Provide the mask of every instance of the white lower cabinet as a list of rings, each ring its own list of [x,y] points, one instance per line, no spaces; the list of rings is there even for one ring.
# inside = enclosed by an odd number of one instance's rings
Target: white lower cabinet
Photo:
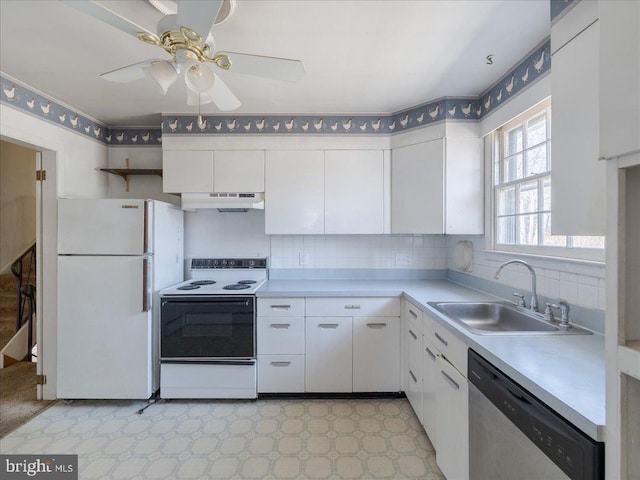
[[[352,392],[352,317],[307,317],[305,329],[306,333],[305,384],[306,392]]]
[[[300,393],[304,392],[305,386],[305,355],[258,355],[257,370],[258,368],[258,393]]]
[[[405,346],[407,358],[406,373],[407,377],[405,394],[421,423],[423,423],[423,402],[422,398],[423,390],[423,368],[422,353],[423,335],[420,329],[418,329],[416,324],[409,320],[407,326],[405,336]]]
[[[448,480],[465,480],[469,478],[469,450],[468,386],[467,379],[442,356],[438,356],[439,374],[436,381],[437,388],[436,397],[436,460],[439,467]]]
[[[438,376],[440,375],[439,364],[439,354],[437,349],[425,338],[423,342],[423,379],[422,402],[422,412],[423,410],[422,423],[432,444],[437,451],[439,448],[439,439],[437,427],[437,410]]]
[[[396,317],[353,317],[353,392],[396,392],[400,390],[400,319]]]

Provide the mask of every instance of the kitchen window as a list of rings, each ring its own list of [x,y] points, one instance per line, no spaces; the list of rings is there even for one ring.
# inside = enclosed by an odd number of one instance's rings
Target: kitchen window
[[[568,236],[551,234],[551,185],[552,179],[551,100],[549,99],[496,130],[494,137],[494,154],[492,182],[493,188],[493,219],[494,249],[499,250],[553,256],[569,257],[600,261],[604,260],[604,236]]]

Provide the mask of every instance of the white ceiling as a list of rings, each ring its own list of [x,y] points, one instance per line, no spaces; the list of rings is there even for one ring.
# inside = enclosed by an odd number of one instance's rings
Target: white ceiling
[[[295,84],[221,71],[217,73],[243,103],[237,114],[387,114],[442,97],[478,95],[502,77],[510,68],[550,33],[549,2],[542,0],[335,0],[239,0],[231,17],[212,29],[217,49],[303,60],[306,76]],[[112,126],[159,125],[160,113],[194,113],[195,107],[187,107],[185,85],[177,81],[164,98],[145,78],[129,84],[110,83],[97,76],[101,73],[151,58],[170,58],[160,48],[145,44],[133,37],[57,1],[0,0],[0,71]],[[161,15],[144,0],[105,2],[153,32]],[[214,105],[202,106],[202,113],[220,113]],[[493,53],[494,65],[487,65],[485,57]]]

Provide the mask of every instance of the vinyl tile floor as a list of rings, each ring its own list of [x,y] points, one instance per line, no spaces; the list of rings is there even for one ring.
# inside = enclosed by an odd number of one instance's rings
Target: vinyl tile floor
[[[434,449],[406,399],[286,399],[270,398],[254,401],[172,400],[153,403],[141,414],[136,412],[147,403],[126,401],[89,401],[59,402],[1,440],[0,451],[4,454],[78,454],[79,479],[411,479],[444,480],[436,464]]]

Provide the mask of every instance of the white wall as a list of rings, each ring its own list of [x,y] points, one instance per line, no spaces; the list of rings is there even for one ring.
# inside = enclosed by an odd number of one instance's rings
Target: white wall
[[[0,230],[1,234],[0,245],[0,273],[9,273],[10,264],[28,248],[32,245],[36,237],[36,191],[35,187],[36,151],[4,141],[0,141]]]

